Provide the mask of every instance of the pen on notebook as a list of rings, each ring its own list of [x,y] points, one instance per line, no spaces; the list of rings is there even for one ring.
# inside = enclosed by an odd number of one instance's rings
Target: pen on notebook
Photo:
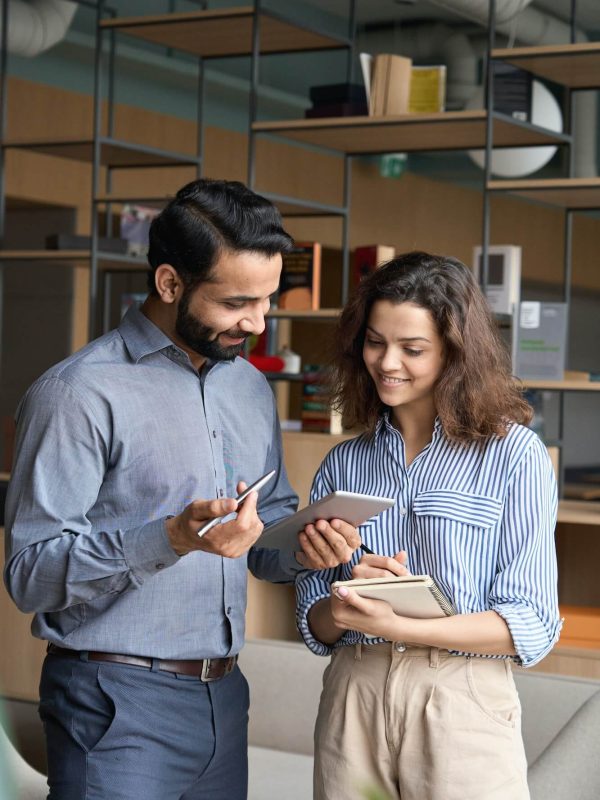
[[[362,543],[361,542],[360,549],[367,554],[376,554],[372,550]]]

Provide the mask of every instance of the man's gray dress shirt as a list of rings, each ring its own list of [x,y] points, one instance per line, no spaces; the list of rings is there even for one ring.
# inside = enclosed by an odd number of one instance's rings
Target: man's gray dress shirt
[[[282,464],[281,439],[273,395],[263,376],[242,358],[213,364],[198,373],[185,354],[135,307],[117,328],[47,371],[30,388],[19,406],[16,457],[7,499],[6,516],[7,559],[4,577],[11,596],[23,611],[34,611],[33,634],[67,648],[143,655],[166,659],[195,659],[236,654],[243,646],[248,566],[258,578],[290,583],[300,568],[292,554],[258,548],[235,560],[198,551],[179,558],[170,546],[165,529],[165,518],[180,513],[192,500],[235,496],[237,481],[251,482],[274,468],[277,474],[259,493],[259,515],[266,525],[295,511],[297,502]]]

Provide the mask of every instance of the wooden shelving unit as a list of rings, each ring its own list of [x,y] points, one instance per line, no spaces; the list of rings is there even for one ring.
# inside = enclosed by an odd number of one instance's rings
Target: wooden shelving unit
[[[199,162],[197,156],[172,152],[139,144],[121,141],[104,136],[100,141],[100,165],[112,168],[145,168],[167,166],[184,166],[195,165]],[[21,149],[57,157],[92,163],[94,156],[94,139],[68,138],[58,139],[9,139],[4,142],[5,149]]]
[[[117,18],[102,21],[102,27],[106,30],[117,29],[131,36],[207,59],[246,55],[252,54],[253,23],[255,13],[252,5],[234,8],[175,13],[152,16]],[[262,53],[267,54],[346,47],[349,43],[346,38],[329,36],[306,28],[299,23],[293,23],[271,10],[263,9],[260,16],[260,48]]]
[[[560,179],[504,180],[500,181],[496,180],[488,182],[488,191],[498,194],[504,193],[518,196],[533,201],[562,208],[566,210],[594,210],[600,208],[600,178],[559,178]]]
[[[86,250],[5,250],[0,252],[0,262],[26,262],[35,261],[52,263],[61,262],[76,262],[80,265],[89,266],[92,251]],[[97,255],[99,269],[135,271],[136,270],[144,271],[149,268],[145,258],[115,253],[110,253],[99,251]]]
[[[492,49],[492,58],[506,62],[530,72],[534,75],[573,89],[586,89],[597,88],[600,81],[600,42],[587,42],[582,43],[501,49]]]
[[[280,136],[305,144],[327,148],[348,154],[373,154],[400,151],[406,152],[477,149],[485,147],[487,112],[482,110],[423,114],[409,114],[379,117],[346,117],[267,122],[258,122],[253,125],[253,132]],[[568,140],[568,136],[519,122],[501,114],[494,114],[495,145],[501,147],[548,145],[563,143]]]

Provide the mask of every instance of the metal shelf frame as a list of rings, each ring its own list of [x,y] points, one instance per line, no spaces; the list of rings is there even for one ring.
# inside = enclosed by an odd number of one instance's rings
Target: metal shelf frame
[[[482,240],[482,270],[481,281],[484,292],[488,282],[491,209],[491,197],[495,194],[511,193],[544,202],[542,195],[545,185],[561,199],[554,204],[564,208],[563,287],[563,300],[567,309],[567,352],[569,336],[569,316],[571,301],[573,237],[573,216],[576,211],[592,210],[594,198],[597,194],[600,208],[600,181],[596,178],[588,179],[574,179],[574,149],[572,139],[572,124],[573,92],[600,87],[600,72],[597,79],[584,76],[580,67],[576,73],[552,69],[553,62],[565,65],[567,58],[577,59],[578,64],[600,64],[600,44],[594,43],[581,46],[576,43],[577,19],[577,0],[570,0],[570,45],[495,50],[496,6],[498,0],[489,0],[488,37],[488,49],[486,63],[486,107],[488,111],[494,107],[493,63],[496,59],[503,62],[513,63],[537,76],[560,83],[564,92],[565,143],[568,147],[568,178],[545,181],[507,181],[491,179],[491,164],[494,136],[493,130],[495,114],[488,112],[483,193],[484,205]],[[558,439],[562,444],[564,437],[565,391],[598,391],[592,384],[588,387],[573,385],[572,381],[554,382],[551,388],[544,382],[525,381],[532,388],[550,388],[559,393],[558,418],[559,422]],[[559,495],[564,484],[565,466],[561,447],[559,453]],[[513,325],[517,324],[519,309],[515,308]],[[577,192],[586,193],[578,205]]]

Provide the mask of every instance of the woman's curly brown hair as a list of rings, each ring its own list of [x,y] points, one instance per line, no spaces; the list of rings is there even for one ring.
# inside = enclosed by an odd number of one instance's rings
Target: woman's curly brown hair
[[[435,387],[435,406],[445,434],[452,441],[463,443],[505,436],[511,422],[526,424],[531,420],[532,412],[510,370],[510,360],[486,301],[470,270],[457,259],[415,251],[397,257],[378,269],[362,281],[342,312],[336,332],[332,380],[332,404],[342,413],[344,425],[349,428],[359,426],[373,432],[378,419],[387,407],[380,401],[373,381],[363,361],[363,348],[366,329],[372,306],[378,299],[396,303],[410,302],[429,311],[443,343],[444,367]]]

